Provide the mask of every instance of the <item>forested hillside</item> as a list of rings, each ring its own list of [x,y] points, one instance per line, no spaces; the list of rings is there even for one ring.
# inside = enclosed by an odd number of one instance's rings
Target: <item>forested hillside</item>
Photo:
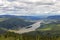
[[[23,34],[19,34],[11,32],[5,32],[4,34],[0,34],[0,40],[60,40],[60,31],[47,31],[43,32],[35,31],[36,32],[32,32]]]

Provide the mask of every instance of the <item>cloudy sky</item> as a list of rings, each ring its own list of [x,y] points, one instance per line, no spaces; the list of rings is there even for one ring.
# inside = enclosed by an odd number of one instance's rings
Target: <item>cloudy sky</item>
[[[41,15],[60,15],[60,0],[0,0],[0,15],[5,15],[3,14],[12,15],[22,16],[22,15],[26,16],[30,16],[31,15],[35,16],[38,15],[36,16]]]

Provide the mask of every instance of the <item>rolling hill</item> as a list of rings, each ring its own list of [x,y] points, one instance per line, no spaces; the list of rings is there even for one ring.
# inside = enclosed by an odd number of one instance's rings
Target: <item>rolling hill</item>
[[[56,31],[59,30],[60,32],[60,22],[58,21],[54,22],[48,23],[46,25],[46,22],[41,25],[37,30],[44,31],[54,31],[52,30]]]
[[[24,19],[16,18],[8,18],[8,19],[0,22],[0,28],[12,29],[19,29],[25,27],[34,23],[34,22],[25,21]]]
[[[51,19],[60,20],[60,15],[55,15],[51,16],[48,16],[47,19]]]
[[[36,22],[30,22],[30,21],[27,21],[25,19],[21,19],[22,17],[10,17],[10,16],[7,16],[7,17],[2,17],[0,18],[0,40],[60,40],[60,21],[58,21],[59,18],[60,18],[60,17],[50,16],[48,17],[49,19],[48,21],[47,20],[45,22],[43,21],[43,23],[41,23],[41,26],[39,22],[36,23]],[[28,32],[27,33],[19,34],[20,33],[12,32],[7,30],[6,32],[5,29],[12,29],[12,30],[17,30],[18,32],[21,32],[21,31],[27,31],[26,29],[28,29]],[[20,31],[18,31],[18,29],[26,28]],[[33,29],[34,31],[29,31],[29,28],[31,30]],[[35,30],[34,27],[37,27],[37,29]],[[23,17],[23,18],[27,18],[27,17]],[[53,21],[51,19],[55,19]],[[28,19],[30,18],[28,17]],[[33,28],[31,29],[31,28]],[[32,18],[33,19],[33,18]],[[35,19],[34,19],[35,20]],[[57,20],[57,21],[56,21]]]
[[[27,20],[41,20],[46,18],[43,16],[21,16],[9,15],[0,15],[0,18],[19,18]]]

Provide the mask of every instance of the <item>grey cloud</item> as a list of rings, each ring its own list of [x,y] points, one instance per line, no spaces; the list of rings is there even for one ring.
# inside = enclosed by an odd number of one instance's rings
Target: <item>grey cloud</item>
[[[49,3],[38,2],[34,4],[38,5],[54,5],[56,3]]]
[[[0,6],[3,6],[3,4],[0,4]]]
[[[17,0],[6,0],[10,2],[16,1]]]
[[[50,3],[45,2],[47,3],[43,2],[23,2],[21,3],[31,4],[35,5],[33,4],[38,5],[54,5],[55,3],[54,2]]]
[[[56,3],[51,3],[51,2],[48,2],[48,3],[47,2],[28,2],[28,1],[20,1],[20,0],[17,1],[17,0],[7,0],[10,1],[11,4],[7,5],[6,7],[1,7],[1,6],[4,6],[2,5],[0,6],[0,11],[5,12],[5,13],[9,13],[9,14],[12,13],[12,14],[22,14],[22,15],[25,15],[26,14],[26,15],[33,15],[35,14],[38,15],[42,13],[51,13],[51,12],[56,12],[57,13],[60,10],[58,6],[55,5]],[[19,4],[19,5],[17,5],[12,3],[13,1],[16,1],[23,4],[22,5]],[[25,5],[27,5],[25,6]],[[5,5],[5,4],[4,4]]]

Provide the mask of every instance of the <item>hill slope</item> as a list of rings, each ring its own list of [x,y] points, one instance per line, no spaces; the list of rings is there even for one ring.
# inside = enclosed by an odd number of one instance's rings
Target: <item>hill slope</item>
[[[10,19],[0,22],[0,28],[3,27],[1,28],[12,29],[17,29],[28,26],[29,25],[33,24],[33,22],[29,22],[22,19],[16,18],[8,18]]]
[[[44,22],[37,30],[44,31],[50,31],[53,30],[51,31],[55,30],[53,31],[57,30],[55,31],[60,30],[60,22],[56,21],[58,22],[53,22],[45,24]]]

